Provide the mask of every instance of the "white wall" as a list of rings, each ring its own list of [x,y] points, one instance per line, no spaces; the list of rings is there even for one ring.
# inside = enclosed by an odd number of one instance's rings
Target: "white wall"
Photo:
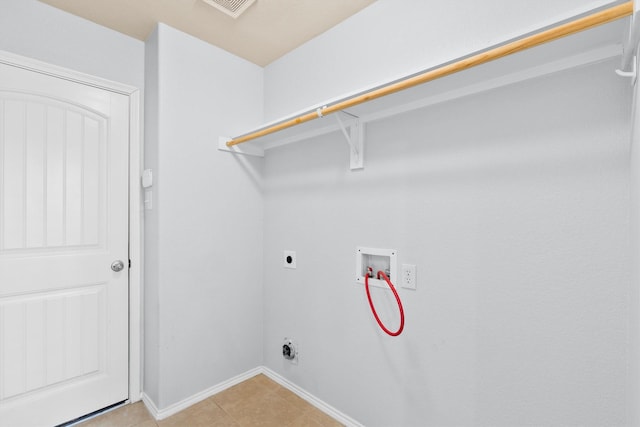
[[[0,0],[0,49],[93,75],[133,86],[142,90],[144,86],[144,43],[137,40],[34,0]]]
[[[153,205],[159,205],[159,191],[161,180],[159,165],[160,114],[160,87],[159,72],[160,65],[159,32],[157,27],[145,42],[145,83],[144,116],[145,135],[144,168],[152,170],[155,175],[154,184],[151,188],[145,189],[145,199],[150,199],[152,209],[144,211],[144,300],[143,355],[144,359],[143,368],[143,391],[153,402],[159,402],[160,392],[160,306],[159,231],[160,233],[159,209],[153,209]]]
[[[631,252],[632,274],[632,286],[630,296],[629,336],[630,350],[630,357],[633,362],[630,366],[631,392],[629,396],[630,420],[630,425],[640,425],[640,410],[638,403],[640,396],[640,365],[639,361],[640,355],[640,289],[638,285],[640,281],[640,223],[638,219],[640,215],[640,112],[635,101],[639,99],[640,86],[636,85],[634,93],[634,109],[632,115],[632,132],[630,156],[630,198],[631,206],[630,210],[632,251]]]
[[[148,224],[155,224],[154,237],[146,240],[146,251],[156,255],[147,257],[147,315],[145,329],[157,330],[157,340],[149,339],[145,350],[147,367],[145,385],[158,408],[162,409],[262,364],[262,251],[263,209],[259,177],[246,173],[247,168],[260,174],[261,164],[258,159],[241,159],[217,149],[218,136],[235,134],[262,121],[262,69],[222,50],[161,24],[149,42],[147,102],[157,105],[156,110],[148,109],[147,126],[146,159],[154,169],[153,210],[147,212]]]
[[[337,133],[269,151],[265,161],[265,281],[264,364],[367,426],[399,426],[634,425],[637,415],[637,335],[637,305],[632,278],[629,182],[630,93],[628,82],[615,76],[616,61],[608,61],[451,102],[371,124],[367,129],[364,172],[350,172],[343,137]],[[265,114],[270,120],[324,100],[454,58],[609,2],[548,2],[527,6],[519,2],[473,2],[451,4],[412,1],[409,11],[394,10],[398,2],[382,0],[265,68]],[[399,249],[399,262],[418,265],[418,291],[400,290],[407,316],[406,330],[398,339],[383,335],[370,313],[363,287],[354,283],[355,249],[358,245]],[[302,351],[299,366],[282,360],[279,344],[284,336],[296,338]],[[283,249],[297,250],[297,270],[283,270],[281,258]],[[393,320],[395,305],[380,303],[381,310]]]
[[[368,125],[364,172],[349,172],[342,136],[335,134],[270,151],[265,163],[265,365],[368,426],[404,426],[629,425],[626,414],[629,389],[636,380],[629,377],[630,348],[627,340],[631,285],[629,221],[629,99],[627,83],[611,73],[616,63],[611,61],[448,103]],[[358,245],[398,249],[399,262],[418,265],[418,291],[400,290],[406,313],[406,330],[396,339],[381,333],[369,311],[363,286],[354,283],[355,249]],[[302,351],[297,367],[283,360],[277,347],[284,336],[297,338]],[[280,264],[283,249],[297,250],[297,270],[284,270]],[[378,305],[393,326],[396,308],[391,299]]]
[[[357,14],[298,48],[265,68],[265,116],[267,120],[274,120],[325,101],[399,78],[460,57],[613,2],[609,0],[542,0],[538,1],[472,0],[451,1],[431,0],[379,0]]]

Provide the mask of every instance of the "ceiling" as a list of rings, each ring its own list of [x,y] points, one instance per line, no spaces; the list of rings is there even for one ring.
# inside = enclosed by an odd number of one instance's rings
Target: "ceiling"
[[[261,66],[265,66],[309,40],[322,33],[374,2],[376,0],[258,0],[236,19],[231,17],[200,0],[40,0],[40,1],[120,32],[144,41],[155,28],[156,23],[161,22],[212,44]]]

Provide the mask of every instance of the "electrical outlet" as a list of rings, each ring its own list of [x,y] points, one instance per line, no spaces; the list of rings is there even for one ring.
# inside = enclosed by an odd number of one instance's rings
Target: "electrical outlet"
[[[401,287],[409,289],[417,289],[416,274],[416,265],[404,264],[402,266]]]
[[[298,364],[299,352],[299,346],[295,343],[293,339],[285,337],[283,343],[282,350],[283,358],[289,361],[293,364]]]
[[[284,251],[283,260],[283,267],[286,268],[292,269],[296,269],[296,252],[294,251],[286,250]]]

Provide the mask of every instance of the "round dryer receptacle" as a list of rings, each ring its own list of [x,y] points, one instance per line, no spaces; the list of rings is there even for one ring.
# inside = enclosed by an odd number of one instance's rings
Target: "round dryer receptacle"
[[[290,361],[294,361],[296,359],[297,355],[297,351],[296,347],[294,343],[291,339],[285,338],[282,347],[282,352],[283,358]]]

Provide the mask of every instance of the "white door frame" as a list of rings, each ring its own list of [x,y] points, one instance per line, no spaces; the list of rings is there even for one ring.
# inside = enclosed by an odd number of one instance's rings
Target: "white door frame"
[[[131,267],[129,271],[129,402],[135,402],[141,400],[142,388],[142,275],[143,250],[142,246],[143,218],[143,212],[141,208],[141,188],[139,179],[142,169],[142,150],[141,97],[139,89],[132,86],[126,85],[75,71],[4,51],[0,50],[0,63],[17,67],[125,95],[129,97],[130,117],[129,146],[129,255],[131,262]]]

